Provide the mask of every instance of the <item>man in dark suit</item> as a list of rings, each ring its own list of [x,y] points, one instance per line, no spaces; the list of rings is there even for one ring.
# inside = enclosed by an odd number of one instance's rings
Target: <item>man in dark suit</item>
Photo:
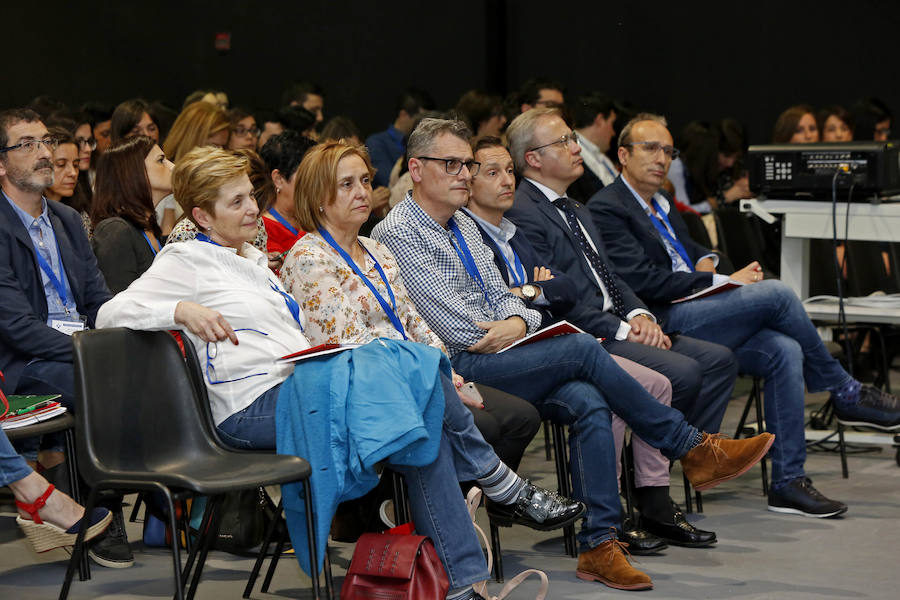
[[[100,306],[109,299],[110,295],[84,232],[80,215],[69,207],[43,198],[43,190],[53,184],[52,152],[56,145],[37,114],[31,110],[12,109],[0,113],[0,221],[0,367],[4,374],[3,391],[12,394],[60,394],[62,403],[70,410],[74,407],[74,376],[71,334],[93,324]],[[133,565],[133,557],[127,543],[119,504],[118,514],[105,537],[92,547],[91,554],[99,564],[121,568]],[[37,460],[36,445],[25,447],[26,459]]]
[[[672,406],[684,412],[691,422],[700,422],[713,431],[718,431],[737,373],[737,364],[731,351],[724,347],[684,336],[667,326],[665,332],[653,314],[609,265],[602,242],[585,207],[565,197],[567,187],[583,173],[583,167],[577,140],[556,109],[533,109],[517,117],[506,131],[517,171],[524,178],[516,191],[513,208],[505,214],[529,240],[537,253],[556,271],[566,273],[577,286],[577,303],[563,317],[597,337],[605,338],[604,346],[612,354],[622,356],[665,375],[673,384]]]
[[[583,203],[603,187],[612,183],[618,175],[617,167],[607,155],[612,140],[615,134],[614,126],[617,116],[615,109],[615,101],[609,96],[601,92],[592,92],[591,94],[578,98],[574,111],[574,120],[583,162],[583,174],[568,187],[567,196]]]
[[[495,264],[511,292],[524,299],[528,306],[542,313],[544,326],[560,320],[575,305],[577,294],[575,284],[565,273],[550,272],[528,241],[503,214],[513,205],[515,182],[512,158],[499,138],[485,137],[478,140],[473,146],[474,159],[482,164],[482,169],[471,179],[469,203],[463,210],[473,218],[486,245],[493,251]],[[669,495],[669,461],[657,450],[634,435],[633,448],[636,494],[641,515],[641,528],[625,519],[618,537],[629,544],[629,551],[634,554],[649,554],[657,552],[666,546],[666,542],[691,547],[706,546],[716,542],[715,533],[698,529],[686,521],[680,511],[676,517],[672,507],[674,503]],[[671,405],[672,385],[663,375],[620,356],[613,356],[615,362],[661,403]],[[616,456],[620,456],[623,445],[625,422],[613,414],[612,429],[616,447]]]
[[[623,169],[620,179],[599,192],[589,202],[590,211],[616,269],[631,288],[674,328],[692,336],[731,347],[745,373],[765,377],[765,402],[767,429],[777,435],[770,453],[773,467],[768,509],[817,517],[833,516],[845,512],[847,507],[820,494],[805,475],[804,384],[812,391],[831,390],[837,416],[845,421],[893,430],[900,430],[900,401],[853,379],[827,351],[795,294],[778,280],[763,281],[761,266],[755,261],[729,277],[716,273],[716,256],[689,238],[686,225],[661,187],[676,150],[664,119],[658,115],[640,114],[623,128],[619,141],[618,156]],[[703,298],[672,304],[676,300],[713,284],[736,282],[743,286]]]

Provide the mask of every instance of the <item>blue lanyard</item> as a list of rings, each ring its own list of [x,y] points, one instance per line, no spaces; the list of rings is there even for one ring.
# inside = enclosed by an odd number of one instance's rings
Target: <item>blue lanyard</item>
[[[691,271],[695,270],[691,260],[684,246],[670,231],[675,232],[665,212],[663,211],[654,197],[651,201],[660,218],[665,222],[665,227],[660,221],[660,219],[654,217],[649,210],[648,215],[657,230],[675,249],[682,258],[687,266]]]
[[[452,216],[447,222],[458,244],[451,243],[469,275],[476,280],[483,293],[486,302],[492,307],[492,304],[487,293],[486,287],[469,249],[459,228]]]
[[[505,254],[499,246],[500,254],[508,269],[512,275],[512,279],[513,287],[520,287],[526,283],[527,283],[527,274],[523,265],[517,254],[510,244],[507,242],[509,248],[513,255],[514,265],[511,265]]]
[[[153,245],[150,240],[145,231],[141,232],[143,236],[151,250],[152,254],[155,256],[157,255],[158,251]]]
[[[395,296],[383,270],[378,262],[368,249],[358,241],[360,245],[366,252],[372,260],[388,292],[390,299],[390,306],[378,291],[370,279],[366,276],[348,253],[338,245],[325,228],[319,227],[317,231],[321,236],[343,259],[360,278],[373,294],[394,327],[401,335],[404,340],[408,339],[397,312]]]
[[[281,215],[277,211],[274,207],[270,207],[268,211],[271,216],[282,225],[287,229],[295,236],[299,236],[299,231],[295,228],[288,222],[286,218]]]
[[[305,332],[300,319],[300,309],[298,304],[292,296],[279,288],[270,278],[268,282],[272,290],[281,295],[291,315],[300,328],[301,332]],[[209,243],[218,246],[222,246],[200,232],[195,238],[199,241]]]
[[[64,281],[64,267],[61,256],[58,239],[56,244],[60,273],[60,278],[55,274],[51,266],[43,256],[41,252],[35,249],[35,253],[40,266],[49,279],[60,299],[67,315],[70,314],[68,303],[68,295]]]

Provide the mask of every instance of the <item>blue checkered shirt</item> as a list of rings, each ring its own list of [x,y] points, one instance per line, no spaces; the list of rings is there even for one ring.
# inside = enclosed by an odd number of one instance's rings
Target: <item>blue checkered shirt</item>
[[[498,321],[517,315],[525,320],[529,334],[540,327],[541,317],[539,312],[527,308],[522,300],[510,293],[494,262],[492,250],[483,243],[480,233],[472,220],[459,210],[453,216],[471,253],[485,286],[486,298],[479,284],[467,271],[452,243],[453,233],[436,222],[416,203],[408,192],[406,199],[396,205],[387,216],[372,232],[372,238],[388,246],[398,261],[404,283],[418,311],[432,329],[444,342],[451,357],[479,341],[487,333],[474,322]]]

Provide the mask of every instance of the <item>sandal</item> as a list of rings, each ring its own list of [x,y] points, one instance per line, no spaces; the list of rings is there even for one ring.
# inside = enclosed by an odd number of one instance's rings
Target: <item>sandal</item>
[[[31,519],[27,519],[17,516],[16,522],[23,530],[28,540],[35,552],[39,553],[62,547],[74,545],[81,526],[82,518],[68,529],[64,530],[60,527],[46,522],[40,517],[39,512],[45,505],[48,498],[56,488],[51,483],[44,493],[32,503],[15,502],[16,506],[30,514]],[[93,510],[90,516],[89,525],[83,540],[87,541],[101,534],[107,527],[112,519],[112,515],[108,509],[98,507]]]

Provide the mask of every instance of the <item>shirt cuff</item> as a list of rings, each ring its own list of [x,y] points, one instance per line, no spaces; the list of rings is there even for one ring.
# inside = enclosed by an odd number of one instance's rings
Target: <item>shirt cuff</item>
[[[713,274],[713,278],[712,285],[718,285],[730,280],[730,277],[726,275],[715,273],[717,274]]]
[[[539,296],[532,301],[532,304],[543,307],[549,306],[550,304],[549,300],[546,297],[545,291],[541,288],[541,292]],[[541,287],[536,285],[535,285],[535,287]]]
[[[650,312],[645,309],[639,308],[634,309],[626,315],[626,320],[629,321],[637,316],[642,314],[646,315],[652,322],[657,323],[656,317]]]
[[[713,261],[714,268],[718,266],[720,258],[716,253],[710,253],[702,256],[696,261],[695,266],[704,259],[709,258]]]
[[[625,340],[631,331],[631,326],[626,321],[621,321],[617,331],[615,335],[615,339],[619,341]]]

